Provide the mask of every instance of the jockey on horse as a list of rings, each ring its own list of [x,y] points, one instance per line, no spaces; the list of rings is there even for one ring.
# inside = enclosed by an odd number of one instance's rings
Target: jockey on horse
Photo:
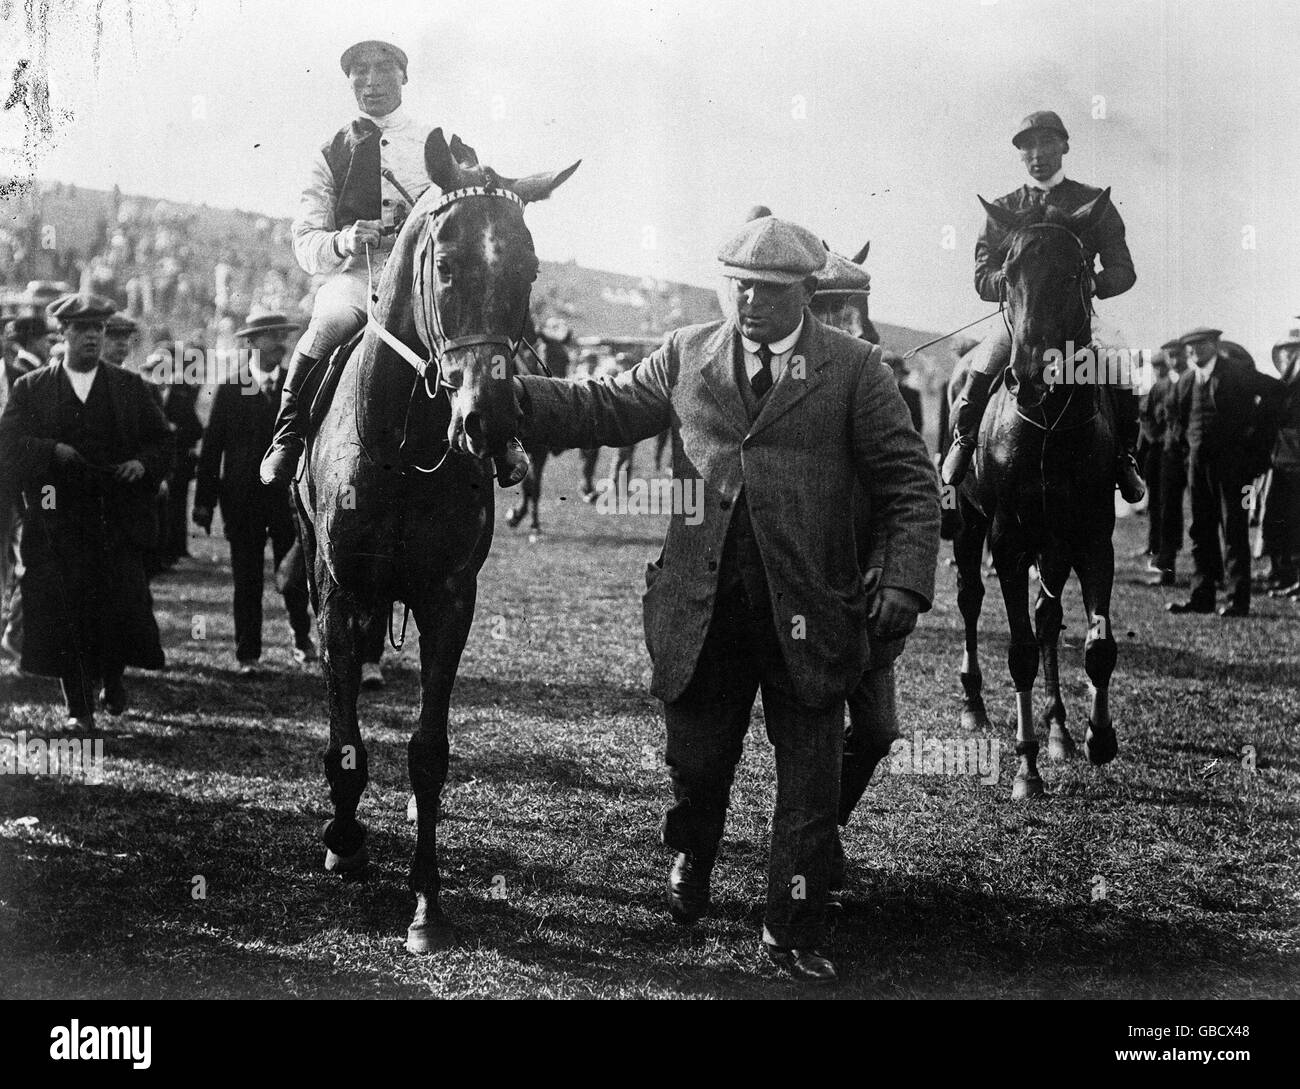
[[[307,432],[306,407],[299,401],[318,364],[365,326],[370,293],[378,289],[380,274],[408,212],[430,184],[425,168],[425,145],[430,129],[414,121],[401,109],[402,87],[407,81],[407,55],[394,44],[374,40],[356,43],[342,53],[340,64],[351,83],[362,116],[343,128],[318,152],[292,228],[294,254],[305,273],[330,276],[316,293],[311,321],[297,345],[286,376],[272,444],[261,464],[262,483],[288,483],[295,475]],[[498,482],[505,488],[520,482],[528,470],[528,457],[514,439],[496,462]]]
[[[1042,203],[1071,213],[1096,198],[1101,190],[1065,177],[1061,159],[1069,151],[1068,134],[1057,113],[1044,110],[1027,115],[1012,142],[1020,152],[1031,182],[993,202],[1014,212]],[[981,421],[995,381],[1011,360],[1011,339],[1005,324],[1000,323],[984,339],[970,359],[965,385],[954,407],[953,443],[942,465],[942,480],[947,485],[959,485],[969,469]],[[1095,242],[1102,269],[1094,275],[1093,294],[1098,300],[1121,294],[1131,288],[1136,278],[1120,214],[1111,206],[1097,226]],[[1110,385],[1121,448],[1116,467],[1117,481],[1124,500],[1136,504],[1146,492],[1134,453],[1139,435],[1139,404],[1126,374],[1119,385]],[[990,217],[976,245],[976,288],[981,298],[989,302],[1002,302],[1004,286],[997,243],[1003,231]]]

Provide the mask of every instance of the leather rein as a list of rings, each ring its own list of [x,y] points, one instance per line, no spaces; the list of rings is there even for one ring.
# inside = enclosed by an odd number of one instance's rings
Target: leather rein
[[[1079,292],[1083,313],[1079,327],[1066,343],[1072,343],[1090,327],[1094,312],[1092,296],[1093,279],[1086,248],[1077,234],[1059,223],[1038,223],[1024,226],[1018,230],[1055,230],[1066,234],[1078,250]],[[1044,394],[1036,405],[1030,407],[1039,409],[1044,417],[1042,423],[1025,414],[1017,396],[1016,400],[1016,413],[1018,417],[1038,429],[1047,432],[1077,429],[1091,423],[1101,411],[1099,405],[1095,405],[1092,414],[1082,421],[1065,427],[1060,427],[1071,406],[1076,386],[1071,384],[1070,392],[1061,411],[1051,423],[1047,423],[1047,411],[1043,404],[1051,390]],[[1017,349],[1016,339],[1009,319],[1007,305],[1007,284],[1004,276],[999,301],[999,311],[1013,349],[1012,361],[1006,368],[1006,383],[1014,396],[1020,385],[1012,369]]]
[[[520,348],[525,346],[546,375],[550,376],[549,368],[524,335],[529,315],[526,308],[518,335],[512,339],[502,334],[478,333],[449,338],[442,327],[436,299],[430,299],[426,308],[422,306],[417,317],[417,332],[429,358],[424,358],[397,337],[379,321],[374,311],[377,299],[371,262],[371,247],[367,244],[367,325],[387,347],[414,369],[418,379],[411,396],[421,387],[432,402],[443,390],[454,391],[459,388],[447,381],[443,369],[443,360],[449,352],[482,345],[496,346],[502,349],[512,365]],[[422,283],[425,255],[429,245],[434,221],[458,201],[473,197],[485,197],[508,200],[524,210],[525,201],[509,189],[489,185],[462,188],[445,192],[425,215],[427,223],[424,236],[417,246],[413,262],[413,297],[423,303],[424,293]],[[428,468],[412,463],[410,467],[421,473],[430,474],[441,468],[452,449],[449,442],[447,448],[434,466]],[[431,387],[431,377],[437,378]]]

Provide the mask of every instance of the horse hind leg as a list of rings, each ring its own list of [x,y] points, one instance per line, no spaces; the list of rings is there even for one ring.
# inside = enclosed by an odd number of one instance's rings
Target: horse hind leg
[[[408,744],[408,765],[416,816],[417,839],[409,883],[417,903],[408,931],[406,949],[413,954],[427,953],[446,946],[454,938],[454,929],[441,910],[437,834],[441,795],[449,765],[448,721],[451,692],[472,621],[476,594],[476,579],[472,576],[442,582],[436,595],[411,604],[420,633],[422,699],[419,720]]]
[[[1048,705],[1037,721],[1037,728],[1048,732],[1048,757],[1052,760],[1063,760],[1075,755],[1076,747],[1066,725],[1066,711],[1061,694],[1059,666],[1059,637],[1062,626],[1062,607],[1061,596],[1068,573],[1068,566],[1042,558],[1040,562],[1040,587],[1035,606],[1035,626],[1049,701]]]
[[[366,829],[355,817],[360,800],[368,782],[368,757],[360,732],[356,709],[360,686],[360,643],[359,620],[355,602],[336,586],[331,586],[322,603],[320,626],[322,641],[322,662],[330,714],[330,741],[322,757],[335,816],[323,826],[322,837],[327,847],[325,869],[343,875],[357,875],[367,867],[368,855],[365,845]]]
[[[1096,766],[1104,765],[1117,757],[1118,745],[1109,710],[1109,691],[1110,679],[1117,661],[1117,645],[1112,633],[1109,612],[1113,573],[1113,547],[1108,539],[1098,555],[1089,557],[1089,562],[1079,568],[1080,582],[1089,624],[1085,645],[1084,663],[1091,687],[1091,704],[1084,750],[1089,762]]]
[[[961,724],[964,729],[979,732],[989,732],[992,728],[982,694],[983,680],[978,657],[978,622],[985,592],[981,571],[986,526],[974,508],[963,508],[961,525],[953,541],[954,556],[957,566],[957,603],[963,619],[965,640],[960,677],[963,690]]]

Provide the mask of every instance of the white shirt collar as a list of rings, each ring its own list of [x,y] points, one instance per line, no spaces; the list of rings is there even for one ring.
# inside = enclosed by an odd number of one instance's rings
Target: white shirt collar
[[[1063,165],[1055,174],[1046,180],[1041,182],[1030,176],[1028,184],[1031,188],[1035,188],[1047,192],[1054,188],[1065,179],[1065,173]]]
[[[97,362],[95,366],[86,372],[77,372],[70,368],[65,360],[60,364],[71,385],[78,399],[84,403],[88,397],[90,389],[101,364]]]
[[[405,126],[408,121],[408,116],[400,104],[396,109],[383,116],[372,116],[364,114],[362,116],[371,121],[382,131]]]
[[[1217,354],[1208,363],[1203,366],[1195,366],[1196,375],[1199,382],[1207,382],[1213,374],[1217,361]]]
[[[801,316],[799,323],[792,332],[778,341],[768,344],[774,357],[778,357],[792,350],[798,340],[803,328],[804,321]],[[760,342],[751,340],[742,334],[741,338],[745,350],[752,355],[756,355],[760,347]]]

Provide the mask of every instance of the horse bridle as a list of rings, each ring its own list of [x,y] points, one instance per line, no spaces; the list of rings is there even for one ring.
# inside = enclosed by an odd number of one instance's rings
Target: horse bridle
[[[448,352],[481,345],[498,346],[506,352],[506,358],[513,360],[521,345],[526,343],[524,333],[527,323],[527,310],[518,334],[513,340],[503,334],[480,333],[448,338],[442,328],[436,300],[432,302],[432,328],[427,320],[427,314],[420,310],[426,320],[417,320],[417,332],[430,357],[423,359],[379,322],[374,313],[375,295],[369,245],[366,250],[368,279],[367,323],[385,344],[416,371],[431,400],[443,389],[454,390],[458,388],[445,379],[442,362]],[[444,192],[424,217],[429,226],[453,204],[470,197],[488,197],[508,200],[524,210],[525,201],[511,190],[490,185],[469,187]],[[413,259],[413,298],[423,300],[422,282],[427,248],[431,245],[432,231],[426,227]],[[436,388],[430,389],[430,372],[437,376]]]
[[[1079,293],[1083,316],[1076,332],[1066,342],[1077,343],[1077,338],[1090,328],[1091,321],[1095,314],[1092,298],[1093,278],[1087,249],[1077,234],[1068,228],[1058,223],[1046,222],[1026,225],[1017,229],[1022,231],[1037,230],[1056,230],[1066,234],[1078,249]],[[1008,377],[1011,378],[1016,343],[1007,312],[1007,285],[1005,274],[1002,280],[999,301],[999,310],[1013,350],[1012,360],[1007,367]],[[1073,395],[1073,389],[1061,414],[1050,428],[1022,415],[1025,420],[1045,430],[1055,430],[1068,408]],[[1041,407],[1046,398],[1044,394],[1034,407]],[[1008,386],[1013,389],[1018,387],[1018,381],[1015,386]]]

